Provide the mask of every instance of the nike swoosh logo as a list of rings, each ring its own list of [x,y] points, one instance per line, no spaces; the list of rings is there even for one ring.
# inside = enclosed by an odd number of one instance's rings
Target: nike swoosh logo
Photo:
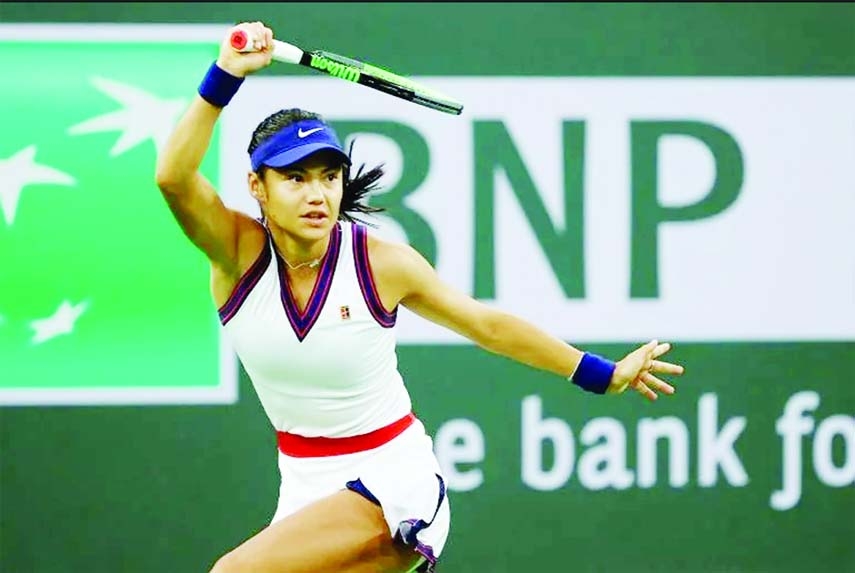
[[[312,134],[322,130],[325,128],[323,127],[320,127],[311,129],[305,131],[302,130],[302,128],[298,129],[298,137],[300,138],[304,138]]]

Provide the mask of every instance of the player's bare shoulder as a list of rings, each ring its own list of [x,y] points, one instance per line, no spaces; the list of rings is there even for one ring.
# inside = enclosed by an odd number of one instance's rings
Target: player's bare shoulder
[[[242,269],[246,269],[254,263],[261,250],[268,243],[268,236],[263,223],[258,219],[252,217],[244,213],[238,212],[238,266]]]
[[[236,235],[235,258],[231,261],[217,261],[211,260],[211,284],[212,292],[215,302],[219,305],[225,304],[243,275],[261,256],[263,249],[267,248],[267,234],[261,222],[246,214],[238,211],[233,211],[237,231]]]
[[[384,306],[388,309],[393,308],[413,290],[413,285],[418,283],[419,277],[422,273],[430,270],[430,266],[421,254],[407,243],[381,237],[369,229],[367,233],[367,245],[369,262],[374,279]]]

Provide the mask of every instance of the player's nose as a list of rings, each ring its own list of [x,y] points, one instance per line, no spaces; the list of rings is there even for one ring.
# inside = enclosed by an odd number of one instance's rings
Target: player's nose
[[[324,192],[320,181],[313,179],[307,183],[307,198],[309,202],[313,204],[322,203],[324,200]]]

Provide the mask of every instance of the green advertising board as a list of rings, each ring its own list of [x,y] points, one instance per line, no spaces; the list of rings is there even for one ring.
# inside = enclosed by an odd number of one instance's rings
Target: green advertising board
[[[219,325],[198,285],[206,281],[207,267],[194,251],[174,248],[183,238],[154,183],[153,161],[196,86],[193,74],[217,53],[210,40],[189,42],[175,33],[171,42],[162,34],[139,35],[135,41],[87,42],[82,34],[65,39],[6,42],[2,46],[7,78],[15,88],[1,92],[6,115],[0,147],[0,200],[4,223],[0,231],[0,258],[3,262],[0,343],[0,403],[23,404],[183,403],[233,402],[236,391],[235,362],[220,363]],[[216,179],[219,159],[212,153],[202,170]],[[158,63],[168,60],[171,64],[166,70]]]

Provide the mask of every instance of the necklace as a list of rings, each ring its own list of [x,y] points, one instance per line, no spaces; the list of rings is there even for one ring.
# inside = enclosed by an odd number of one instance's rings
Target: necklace
[[[320,263],[323,258],[323,256],[296,265],[292,265],[282,253],[279,249],[274,242],[274,247],[281,258],[290,269],[295,270],[305,267],[314,268],[318,267]]]
[[[308,266],[310,268],[316,268],[320,263],[322,257],[302,263],[295,265],[293,265],[286,260],[283,256],[282,259],[290,269],[295,270],[300,268]]]

